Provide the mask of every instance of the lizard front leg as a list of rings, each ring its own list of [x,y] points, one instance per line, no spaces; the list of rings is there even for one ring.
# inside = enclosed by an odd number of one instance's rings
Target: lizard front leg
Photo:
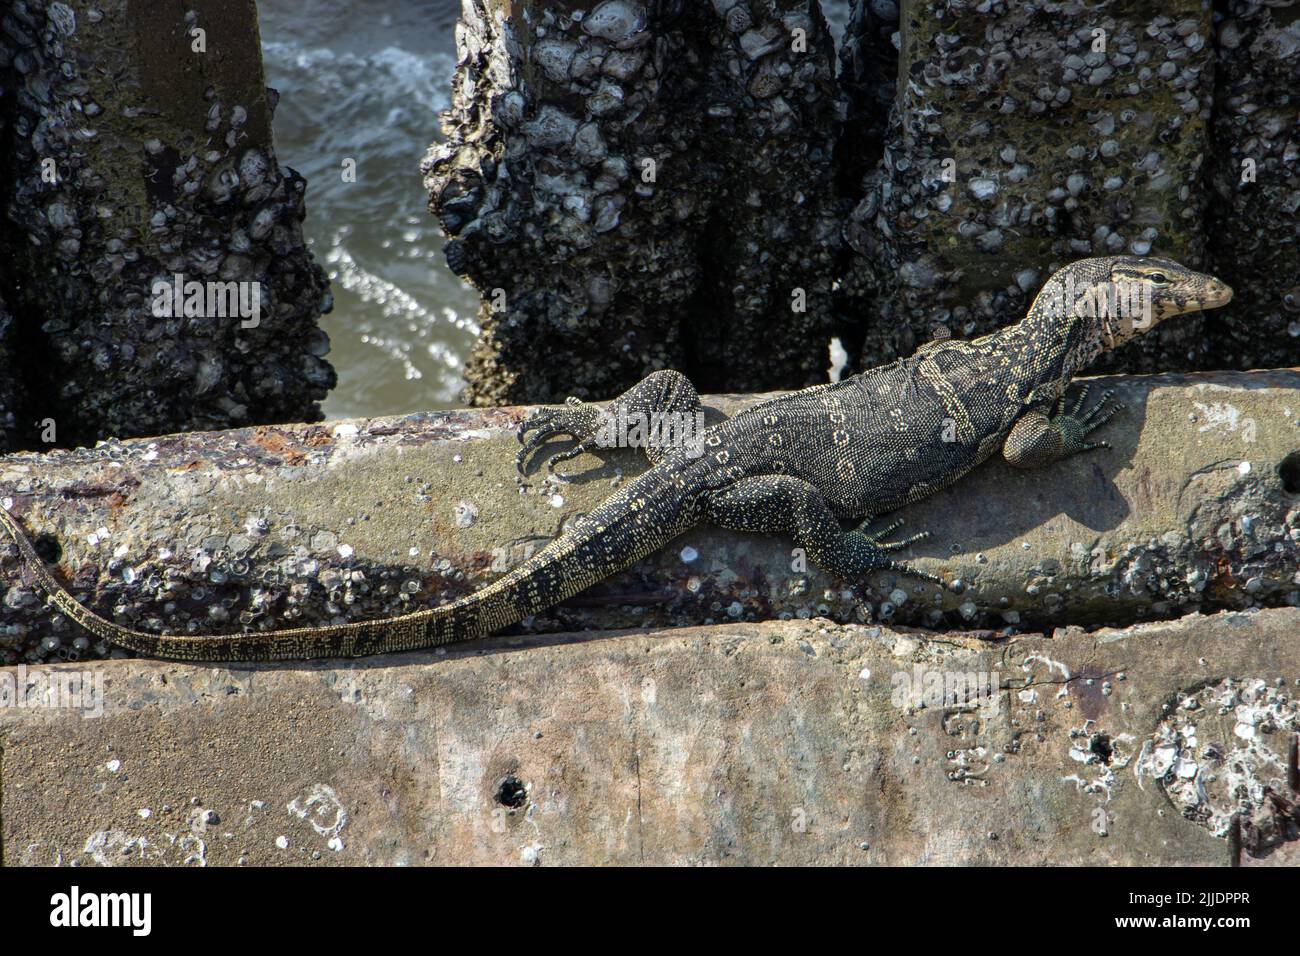
[[[1121,403],[1105,407],[1113,391],[1106,391],[1096,405],[1081,414],[1089,389],[1085,385],[1068,414],[1064,412],[1065,396],[1061,397],[1051,418],[1038,411],[1030,411],[1017,420],[1003,444],[1003,455],[1012,466],[1025,469],[1041,467],[1078,453],[1096,449],[1106,449],[1112,447],[1105,441],[1091,442],[1086,439],[1089,434],[1107,422],[1125,406]]]
[[[868,520],[855,529],[845,532],[823,494],[812,484],[787,474],[745,478],[710,498],[706,512],[709,521],[732,530],[789,534],[817,566],[829,573],[852,581],[874,570],[892,570],[943,585],[941,579],[892,560],[888,554],[926,536],[921,533],[901,542],[885,543],[880,538],[897,527],[897,523],[876,534],[867,533]]]
[[[669,450],[673,440],[687,440],[697,437],[700,403],[698,393],[687,377],[674,370],[661,370],[650,375],[618,397],[605,410],[575,398],[569,398],[564,408],[539,411],[522,423],[518,435],[522,447],[517,456],[517,467],[522,473],[527,455],[556,435],[570,435],[578,442],[572,449],[548,457],[547,470],[553,470],[555,465],[602,446],[601,433],[604,426],[617,428],[621,422],[629,425],[623,446],[642,449],[652,464],[657,464]]]

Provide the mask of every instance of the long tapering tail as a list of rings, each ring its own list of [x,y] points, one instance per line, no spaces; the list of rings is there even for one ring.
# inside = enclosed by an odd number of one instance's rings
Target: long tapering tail
[[[14,541],[22,558],[58,609],[87,631],[115,645],[147,656],[190,661],[259,661],[361,656],[425,648],[483,637],[561,601],[649,555],[691,525],[681,518],[680,502],[671,481],[654,468],[627,485],[587,515],[572,522],[566,531],[527,561],[497,581],[452,603],[386,619],[230,635],[194,636],[161,635],[128,628],[105,619],[79,603],[51,573],[19,524],[0,506],[0,525]]]

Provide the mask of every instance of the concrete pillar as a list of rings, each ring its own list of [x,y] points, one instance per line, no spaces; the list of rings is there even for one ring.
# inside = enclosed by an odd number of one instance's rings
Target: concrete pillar
[[[1234,300],[1224,318],[1206,324],[1207,345],[1217,368],[1285,367],[1300,363],[1300,97],[1300,4],[1232,4],[1215,4],[1225,9],[1215,31],[1216,64],[1213,133],[1216,146],[1209,165],[1211,265],[1235,290]]]
[[[302,234],[304,180],[276,162],[254,0],[197,0],[186,5],[15,0],[5,17],[0,46],[10,154],[4,160],[11,173],[0,186],[5,219],[0,270],[15,323],[15,363],[5,372],[20,380],[26,397],[17,424],[24,445],[45,443],[39,422],[55,421],[58,444],[92,443],[99,438],[319,418],[318,403],[336,379],[323,358],[329,342],[315,321],[330,306],[326,279],[307,251]],[[166,314],[159,284],[177,282],[238,283],[239,302],[185,297],[181,315]]]
[[[1059,266],[1086,256],[1124,253],[1164,255],[1194,266],[1204,261],[1202,165],[1207,151],[1212,69],[1210,10],[1199,0],[1176,0],[1151,10],[1088,3],[1056,6],[1047,14],[1038,3],[951,4],[937,0],[902,0],[897,92],[880,166],[867,176],[844,231],[856,254],[845,280],[848,309],[865,323],[861,368],[908,354],[943,328],[956,337],[974,337],[1021,318],[1044,280]],[[1200,317],[1161,330],[1107,359],[1101,368],[1152,371],[1220,366],[1206,350]],[[875,26],[859,16],[859,29]]]
[[[833,182],[835,116],[834,53],[818,5],[807,0],[717,0],[711,3],[641,3],[610,0],[556,3],[469,0],[458,28],[460,59],[444,142],[432,146],[424,165],[431,206],[450,237],[448,262],[480,290],[482,336],[467,365],[468,400],[477,405],[613,396],[654,370],[671,366],[688,373],[702,388],[742,390],[800,386],[826,380],[832,324],[830,303],[840,232]]]

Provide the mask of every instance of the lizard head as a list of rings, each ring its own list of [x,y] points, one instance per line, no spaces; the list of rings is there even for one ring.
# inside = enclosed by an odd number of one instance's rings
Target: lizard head
[[[1113,284],[1135,286],[1151,300],[1150,321],[1154,325],[1174,316],[1224,306],[1233,298],[1233,291],[1227,284],[1212,275],[1196,272],[1170,259],[1124,256],[1114,257],[1110,265],[1110,277]],[[1140,332],[1147,330],[1139,326],[1135,331]]]
[[[1178,315],[1224,306],[1232,299],[1233,289],[1213,276],[1195,271],[1169,259],[1133,256],[1115,256],[1079,260],[1055,272],[1035,299],[1033,310],[1044,317],[1062,319],[1088,356],[1085,362],[1146,332],[1167,319]]]

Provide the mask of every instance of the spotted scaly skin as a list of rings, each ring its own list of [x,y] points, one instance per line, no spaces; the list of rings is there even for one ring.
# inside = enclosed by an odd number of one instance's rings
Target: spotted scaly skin
[[[393,618],[337,625],[222,636],[170,636],[124,628],[87,610],[52,576],[13,517],[0,508],[0,525],[16,543],[24,562],[61,612],[98,637],[145,655],[192,661],[243,661],[357,656],[422,648],[482,637],[568,598],[649,554],[703,521],[738,530],[789,534],[823,571],[854,581],[873,571],[887,569],[942,583],[892,560],[890,554],[925,536],[884,542],[897,523],[871,534],[872,519],[947,487],[1000,449],[1012,466],[1033,468],[1106,445],[1087,436],[1116,412],[1102,400],[1086,411],[1082,395],[1065,411],[1065,391],[1072,378],[1101,355],[1172,316],[1225,305],[1233,293],[1222,281],[1160,258],[1109,257],[1080,260],[1052,275],[1022,322],[973,341],[946,340],[929,343],[909,357],[849,378],[769,400],[701,433],[700,444],[642,448],[654,466],[576,521],[548,546],[500,580],[453,603]],[[597,446],[603,412],[573,399],[567,407],[539,412],[520,427],[520,462],[556,434],[578,438],[577,448],[550,458],[548,467]],[[606,413],[695,415],[700,402],[686,377],[668,370],[655,373],[617,399]],[[1141,303],[1141,311],[1123,310],[1106,292],[1119,289],[1124,303]],[[840,525],[848,518],[860,522],[850,531]]]

